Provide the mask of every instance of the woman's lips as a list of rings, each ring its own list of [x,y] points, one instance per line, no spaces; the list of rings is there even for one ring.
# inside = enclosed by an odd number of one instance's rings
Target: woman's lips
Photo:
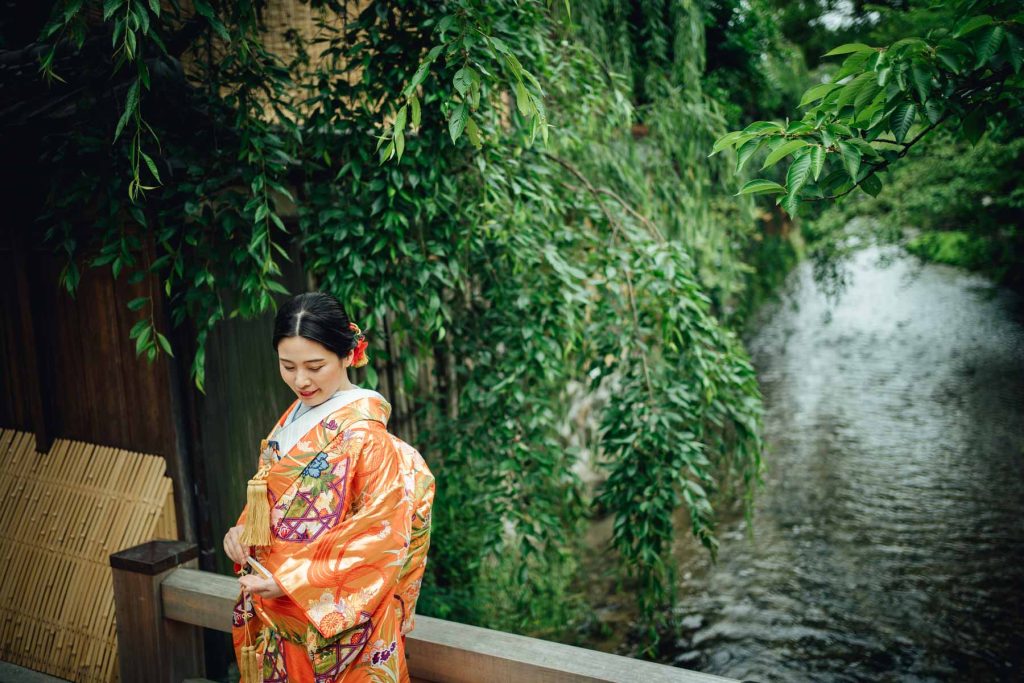
[[[300,396],[307,398],[317,393],[318,389],[317,390],[313,390],[308,392],[304,392],[300,391]]]

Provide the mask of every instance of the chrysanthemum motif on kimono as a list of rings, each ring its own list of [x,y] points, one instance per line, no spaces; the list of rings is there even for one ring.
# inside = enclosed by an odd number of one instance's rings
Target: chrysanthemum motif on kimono
[[[326,637],[330,637],[350,627],[362,618],[368,618],[372,615],[362,609],[374,595],[374,591],[367,588],[362,588],[347,599],[340,597],[336,599],[332,591],[328,590],[322,593],[318,601],[310,603],[308,613],[322,634]]]

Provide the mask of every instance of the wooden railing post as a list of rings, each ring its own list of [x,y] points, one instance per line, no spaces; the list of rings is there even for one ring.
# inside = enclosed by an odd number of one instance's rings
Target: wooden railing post
[[[203,677],[205,673],[202,628],[181,622],[165,619],[161,594],[161,583],[167,575],[180,567],[196,568],[198,552],[196,544],[177,541],[152,541],[111,555],[120,674],[120,680],[125,683],[146,682],[179,682],[187,678]]]

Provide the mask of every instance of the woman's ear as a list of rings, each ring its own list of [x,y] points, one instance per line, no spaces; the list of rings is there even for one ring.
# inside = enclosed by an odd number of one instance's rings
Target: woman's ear
[[[342,360],[343,368],[346,368],[352,365],[354,356],[354,349],[348,353]]]

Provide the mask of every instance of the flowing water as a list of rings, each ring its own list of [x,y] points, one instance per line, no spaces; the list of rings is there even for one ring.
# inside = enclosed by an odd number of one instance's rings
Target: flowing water
[[[1024,680],[1024,336],[1019,299],[975,276],[944,266],[919,266],[899,257],[886,268],[877,263],[880,251],[866,251],[851,264],[852,282],[837,303],[828,303],[813,282],[806,263],[792,275],[782,302],[765,310],[749,343],[765,397],[766,485],[756,502],[752,535],[741,518],[722,523],[719,562],[714,567],[700,551],[684,552],[679,612],[685,631],[677,646],[676,665],[741,679],[761,681]]]

